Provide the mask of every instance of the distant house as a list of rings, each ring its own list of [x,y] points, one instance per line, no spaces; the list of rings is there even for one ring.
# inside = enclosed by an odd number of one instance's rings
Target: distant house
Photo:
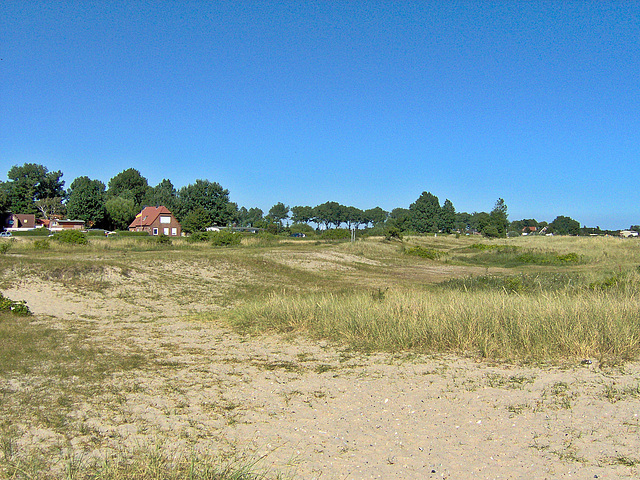
[[[69,229],[84,230],[85,228],[85,222],[82,220],[58,219],[53,218],[49,222],[49,231],[60,231]]]
[[[182,232],[180,224],[170,211],[166,207],[162,206],[151,207],[147,206],[140,212],[129,226],[129,231],[136,232],[146,232],[152,235],[181,236]]]
[[[31,230],[36,228],[36,219],[35,214],[16,214],[10,213],[5,217],[4,226],[5,230],[10,231],[24,231]]]
[[[528,235],[536,233],[537,229],[537,227],[535,226],[525,226],[522,230],[522,235]]]

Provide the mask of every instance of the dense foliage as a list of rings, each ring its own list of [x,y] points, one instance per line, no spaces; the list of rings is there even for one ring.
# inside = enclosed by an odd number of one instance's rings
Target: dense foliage
[[[76,178],[67,190],[63,189],[62,172],[49,172],[45,166],[27,163],[22,166],[13,166],[8,173],[9,182],[0,182],[0,211],[16,213],[34,213],[43,218],[63,217],[84,221],[88,227],[125,231],[145,205],[164,205],[177,217],[186,233],[202,232],[211,226],[230,226],[260,228],[273,234],[299,232],[301,224],[320,231],[335,229],[366,229],[376,234],[382,234],[390,229],[404,233],[479,233],[485,236],[500,238],[512,235],[550,233],[565,235],[588,235],[609,233],[596,228],[580,227],[579,221],[560,215],[550,224],[532,219],[526,219],[509,222],[506,202],[500,197],[490,212],[457,212],[451,200],[447,199],[441,204],[437,196],[425,190],[408,208],[399,207],[387,212],[380,207],[363,209],[330,201],[314,206],[304,205],[287,206],[282,201],[273,205],[266,214],[258,207],[239,207],[229,199],[229,191],[216,182],[200,179],[177,190],[169,179],[164,179],[156,186],[150,186],[147,179],[136,169],[129,168],[119,173],[109,180],[108,189],[102,181],[83,176]]]

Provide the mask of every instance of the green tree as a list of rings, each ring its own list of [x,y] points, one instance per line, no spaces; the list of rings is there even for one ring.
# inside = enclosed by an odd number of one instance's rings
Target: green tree
[[[580,223],[572,218],[565,216],[557,216],[549,225],[549,232],[559,235],[578,235],[580,232]]]
[[[344,206],[342,213],[342,221],[347,224],[347,228],[350,230],[359,228],[360,224],[364,223],[364,214],[363,210],[353,206]]]
[[[440,214],[440,222],[439,226],[441,230],[447,233],[451,233],[454,229],[455,231],[456,215],[455,208],[452,202],[448,199],[446,199],[442,207]]]
[[[133,168],[129,168],[121,172],[112,178],[108,183],[107,196],[111,198],[118,197],[129,198],[133,200],[138,210],[143,206],[144,200],[148,194],[150,189],[147,179],[142,176],[139,171]]]
[[[389,217],[387,222],[389,226],[394,228],[401,232],[405,232],[412,229],[411,213],[409,209],[399,207],[394,209],[390,212]]]
[[[66,207],[63,202],[63,197],[56,197],[52,198],[46,198],[35,201],[35,204],[44,219],[49,219],[53,216],[64,216],[66,213]]]
[[[179,209],[179,202],[176,190],[171,181],[167,179],[163,179],[159,184],[152,188],[148,189],[143,202],[144,205],[157,206],[164,206],[175,214]]]
[[[308,206],[295,206],[291,208],[292,217],[293,223],[307,223],[311,221],[314,217],[314,212],[312,207]]]
[[[316,223],[325,225],[327,229],[332,225],[338,227],[343,220],[343,208],[338,202],[326,202],[313,208],[314,216],[313,221]]]
[[[0,181],[0,213],[7,211],[10,207],[9,194],[10,187],[8,183]]]
[[[181,224],[183,230],[187,233],[192,233],[206,230],[206,229],[214,224],[210,211],[199,205],[190,210],[182,219]]]
[[[496,202],[493,209],[489,215],[490,217],[489,223],[482,231],[484,234],[490,237],[497,237],[502,238],[506,237],[509,223],[506,202],[500,197]]]
[[[134,219],[139,210],[133,199],[120,196],[108,199],[105,204],[109,227],[114,230],[127,230],[129,226]]]
[[[256,227],[260,226],[264,222],[263,216],[263,212],[260,208],[254,207],[248,210],[247,215],[247,226]]]
[[[456,212],[455,229],[461,232],[466,232],[472,228],[472,215],[466,212]]]
[[[21,166],[13,166],[8,172],[7,176],[10,181],[6,184],[6,191],[9,205],[8,206],[14,213],[29,214],[35,214],[39,212],[35,202],[46,198],[60,197],[64,196],[64,181],[60,180],[63,175],[61,171],[49,172],[46,166],[32,163],[26,163]]]
[[[282,202],[279,202],[269,210],[268,217],[271,220],[282,225],[284,220],[288,218],[290,209],[289,207],[284,205]]]
[[[389,213],[382,209],[381,207],[377,206],[377,207],[370,209],[365,210],[363,213],[363,223],[370,224],[374,227],[384,224],[387,220]]]
[[[243,205],[242,207],[238,209],[238,222],[239,226],[244,227],[248,227],[248,210]]]
[[[410,205],[409,209],[413,228],[416,232],[423,233],[430,232],[436,234],[439,230],[441,208],[439,202],[438,197],[428,192],[423,192],[419,198],[414,203]]]
[[[180,208],[178,215],[182,219],[190,212],[198,207],[202,207],[208,214],[212,222],[217,225],[226,225],[232,218],[233,214],[230,207],[229,194],[228,190],[222,188],[220,184],[206,180],[202,180],[198,179],[194,184],[190,184],[180,189],[178,193],[178,197],[180,201]]]
[[[66,204],[67,210],[67,215],[72,219],[84,220],[88,226],[105,226],[106,220],[106,210],[105,205],[106,195],[104,183],[98,180],[92,180],[84,175],[75,179],[72,183],[67,193],[68,200]]]
[[[485,212],[472,212],[470,219],[470,230],[482,233],[490,223],[491,219],[489,213]]]

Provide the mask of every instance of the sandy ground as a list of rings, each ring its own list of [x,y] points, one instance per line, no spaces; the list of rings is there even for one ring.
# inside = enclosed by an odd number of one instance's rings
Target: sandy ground
[[[83,426],[69,444],[86,456],[105,456],[124,448],[160,444],[165,448],[243,454],[262,458],[260,468],[283,472],[292,478],[351,479],[479,478],[483,479],[640,478],[640,364],[601,370],[596,361],[564,367],[528,367],[490,364],[463,358],[353,353],[327,343],[267,336],[243,337],[219,324],[183,316],[186,307],[161,296],[134,300],[113,289],[105,289],[96,301],[58,282],[26,277],[3,293],[10,298],[26,300],[32,311],[51,324],[73,322],[91,329],[94,342],[127,351],[141,351],[153,359],[141,368],[114,375],[109,388],[74,405],[71,417]],[[22,445],[55,444],[58,434],[34,425],[23,428]],[[5,389],[26,389],[27,380],[17,377]],[[193,312],[205,307],[194,304],[187,307]]]

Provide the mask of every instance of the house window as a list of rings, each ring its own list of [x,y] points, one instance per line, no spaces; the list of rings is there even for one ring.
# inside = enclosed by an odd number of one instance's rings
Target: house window
[[[177,228],[173,227],[171,230],[171,235],[173,236],[177,236]]]
[[[171,217],[165,216],[161,216],[160,219],[160,223],[163,224],[170,224],[171,222]]]
[[[167,227],[166,226],[163,230],[163,234],[167,236],[169,235],[169,228]]]
[[[153,235],[156,236],[158,235],[158,228],[153,228]]]

